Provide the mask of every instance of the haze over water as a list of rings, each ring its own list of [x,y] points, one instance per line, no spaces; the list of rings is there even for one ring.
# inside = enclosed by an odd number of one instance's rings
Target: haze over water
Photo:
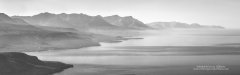
[[[102,65],[125,66],[146,66],[144,67],[151,66],[159,67],[170,66],[191,66],[190,69],[194,68],[194,66],[199,65],[222,65],[231,68],[230,66],[235,65],[240,65],[239,53],[240,47],[240,39],[239,41],[240,35],[240,30],[228,30],[220,29],[216,30],[208,29],[204,30],[192,29],[182,30],[184,29],[169,29],[171,30],[149,31],[139,32],[143,34],[136,36],[137,37],[142,37],[145,39],[140,39],[128,40],[118,43],[101,43],[102,46],[77,49],[67,50],[54,51],[34,52],[27,53],[29,54],[38,56],[40,59],[44,60],[59,61],[72,64],[81,65],[79,64]],[[73,70],[65,72],[60,73],[60,75],[77,75],[82,73],[78,72],[80,67],[73,67]],[[189,70],[185,72],[192,71],[193,70]],[[173,73],[168,75],[174,75]]]

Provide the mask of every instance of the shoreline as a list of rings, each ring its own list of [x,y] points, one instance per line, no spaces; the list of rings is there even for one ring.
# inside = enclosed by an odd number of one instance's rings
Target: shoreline
[[[35,60],[39,61],[35,63],[37,63],[42,62],[47,63],[45,64],[50,64],[50,66],[43,65],[43,67],[49,67],[47,68],[42,68],[43,71],[41,72],[37,72],[40,73],[36,75],[54,74],[59,73],[67,69],[74,67],[74,65],[72,64],[66,64],[59,61],[45,61],[39,60],[37,56],[33,56],[26,53],[29,52],[38,52],[54,50],[58,50],[75,49],[86,48],[88,47],[101,46],[99,43],[100,43],[99,41],[97,45],[96,44],[84,46],[72,48],[55,48],[36,50],[30,50],[14,51],[4,51],[4,50],[0,52],[0,58],[2,54],[3,55],[7,55],[5,54],[9,55],[8,54],[15,56],[20,55],[23,55],[24,57],[25,58],[21,58],[21,56],[20,57],[21,59],[17,58],[19,57],[14,57],[16,61],[19,60],[26,59],[30,61],[26,61],[25,63],[31,63],[31,60],[33,61],[37,61]],[[131,38],[119,37],[121,38],[116,38],[116,40],[112,40],[104,41],[101,42],[109,43],[117,43],[121,42],[125,40],[138,39],[144,39],[142,38]],[[0,74],[9,75],[13,75],[11,74],[10,73],[16,73],[14,72],[9,71],[5,72],[0,71]],[[30,73],[23,73],[23,75],[31,75],[31,73],[36,72],[34,71],[29,71],[27,72],[32,72]],[[51,67],[55,67],[57,69],[51,70],[46,70]],[[32,70],[30,69],[32,68],[20,67],[22,68],[26,68],[26,70]],[[5,56],[5,57],[10,59],[11,58],[12,60],[12,57],[10,56]],[[1,62],[10,62],[6,60],[1,60],[3,61],[0,61]],[[8,63],[0,63],[1,65],[5,65]],[[38,65],[40,64],[34,64],[39,66],[43,64],[43,63],[42,64]],[[6,67],[11,67],[11,65],[7,66],[3,66]],[[35,68],[37,69],[39,67],[33,67],[32,69]],[[0,70],[4,67],[0,66]],[[17,64],[23,64],[19,62],[20,63],[14,63]],[[56,66],[51,66],[51,65],[55,65]],[[20,75],[22,74],[17,74]],[[29,57],[30,59],[28,59]],[[24,61],[26,60],[22,60]],[[19,71],[21,71],[20,69]],[[16,74],[12,74],[14,75]]]
[[[74,49],[78,49],[92,47],[99,47],[102,45],[100,44],[101,42],[98,42],[98,44],[96,45],[83,46],[75,48],[59,48],[53,49],[55,48],[51,49],[45,49],[34,51],[19,51],[24,53],[27,52],[40,52],[44,51],[57,50],[61,50]],[[120,39],[118,38],[117,40],[113,40],[103,41],[102,42],[103,43],[118,43],[128,40],[141,39],[145,39],[143,38],[135,38],[127,37],[123,37]],[[13,52],[12,50],[11,52]],[[0,51],[0,53],[1,53],[1,52]]]
[[[61,72],[66,69],[74,67],[70,64],[67,64],[55,61],[43,61],[38,59],[38,57],[25,54],[26,53],[14,52],[1,52],[0,55],[0,75],[48,75],[56,73]]]

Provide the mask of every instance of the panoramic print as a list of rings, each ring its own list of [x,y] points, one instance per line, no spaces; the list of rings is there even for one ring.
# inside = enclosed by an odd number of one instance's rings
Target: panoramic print
[[[0,75],[240,75],[240,13],[240,0],[0,0]]]

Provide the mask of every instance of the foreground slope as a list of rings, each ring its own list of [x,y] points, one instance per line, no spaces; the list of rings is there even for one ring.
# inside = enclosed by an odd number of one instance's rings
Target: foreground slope
[[[11,52],[7,52],[5,53],[0,53],[0,75],[48,75],[62,71],[65,69],[73,67],[73,65],[66,64],[58,62],[42,61],[38,59],[38,58],[34,56],[30,56],[23,53]]]

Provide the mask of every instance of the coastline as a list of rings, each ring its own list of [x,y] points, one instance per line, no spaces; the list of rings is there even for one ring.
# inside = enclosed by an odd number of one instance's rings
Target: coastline
[[[65,64],[60,62],[52,61],[44,61],[40,60],[35,56],[31,56],[24,53],[16,52],[1,52],[0,55],[0,75],[49,75],[63,71],[64,69],[71,68],[74,66],[70,64]]]
[[[117,75],[149,75],[147,74],[157,75],[160,73],[164,75],[178,75],[176,74],[171,74],[172,72],[170,71],[182,71],[187,72],[183,74],[188,74],[192,73],[195,74],[202,73],[206,73],[206,75],[219,75],[220,72],[200,72],[192,70],[192,69],[197,66],[195,65],[189,66],[191,64],[187,64],[181,67],[182,66],[178,66],[172,67],[171,66],[156,67],[158,68],[146,66],[145,67],[137,66],[133,66],[133,68],[129,66],[129,63],[133,63],[131,65],[139,64],[143,64],[145,65],[150,63],[152,59],[152,62],[156,63],[157,65],[158,66],[158,63],[162,65],[165,64],[161,62],[172,63],[195,63],[194,61],[201,63],[196,65],[204,64],[199,62],[200,61],[206,62],[208,65],[210,61],[214,63],[209,66],[217,64],[222,65],[227,66],[225,67],[232,69],[224,72],[226,72],[230,74],[235,73],[239,74],[238,70],[237,72],[238,67],[234,68],[234,64],[231,63],[236,63],[239,61],[235,61],[239,56],[235,57],[235,54],[233,54],[229,55],[229,53],[234,53],[239,50],[237,49],[239,48],[225,47],[215,47],[215,43],[212,47],[204,46],[200,46],[192,47],[194,46],[184,47],[180,46],[182,47],[177,46],[173,47],[165,46],[164,47],[160,46],[126,46],[124,47],[125,51],[114,51],[112,52],[116,54],[109,53],[109,51],[103,52],[105,51],[98,52],[98,46],[96,49],[92,54],[96,54],[98,55],[87,57],[89,56],[82,56],[85,54],[90,53],[92,52],[88,52],[84,53],[84,49],[77,50],[57,51],[49,51],[51,52],[46,51],[47,54],[50,54],[50,56],[44,54],[44,51],[43,53],[43,57],[41,56],[41,52],[39,57],[44,60],[46,60],[44,58],[51,60],[60,61],[67,63],[74,64],[74,68],[64,70],[63,72],[60,72],[53,75],[87,75],[85,74],[92,75],[112,75],[110,74]],[[165,53],[176,53],[179,55],[172,54],[164,56],[153,55],[159,53]],[[142,56],[128,55],[124,53],[132,53],[134,54],[139,53],[143,53]],[[119,66],[118,63],[122,64],[120,62],[128,64],[127,66]],[[98,64],[99,63],[106,63],[105,65],[99,64],[101,65],[91,65],[92,63],[91,62]],[[81,64],[85,64],[87,63],[89,62],[91,63],[86,66]],[[190,56],[194,60],[188,60]],[[100,54],[104,55],[103,57],[101,56],[97,56]],[[150,61],[145,64],[144,61],[148,61],[149,60]],[[221,56],[222,57],[216,56],[216,55],[216,54]],[[231,51],[227,50],[225,49],[230,49]],[[116,55],[118,54],[122,54],[124,55]],[[159,62],[155,61],[159,59]],[[149,38],[145,38],[144,40],[148,39]],[[102,46],[107,46],[103,44]],[[76,60],[71,60],[73,59],[78,59]],[[125,60],[120,60],[122,59],[127,59]],[[160,60],[162,59],[167,59],[165,60]],[[181,68],[186,68],[184,69],[179,69]],[[233,55],[234,57],[235,58],[231,57]],[[148,56],[152,56],[153,57],[148,57]],[[170,61],[171,60],[169,59],[173,60],[175,61]],[[219,62],[220,63],[215,63],[215,62]],[[63,53],[66,52],[66,54]],[[178,54],[181,53],[181,55]],[[112,62],[113,66],[111,64]],[[234,61],[236,62],[231,62]]]
[[[0,54],[0,58],[2,55],[4,59],[14,59],[11,61],[21,61],[19,62],[17,62],[10,65],[8,65],[10,63],[1,63],[4,62],[11,62],[7,60],[1,60],[0,62],[0,74],[7,75],[20,75],[22,74],[13,74],[17,71],[21,72],[20,71],[22,70],[16,70],[15,72],[15,68],[12,68],[13,67],[12,65],[16,64],[16,66],[14,67],[24,68],[25,70],[29,70],[31,71],[22,72],[20,73],[24,73],[22,75],[33,75],[30,73],[32,73],[36,72],[31,70],[34,69],[40,71],[39,67],[44,67],[40,69],[42,71],[37,73],[40,73],[36,75],[45,75],[58,73],[64,71],[66,69],[74,67],[74,65],[72,64],[66,64],[61,62],[55,61],[43,61],[37,58],[39,57],[35,56],[29,55],[25,52],[38,52],[52,50],[58,50],[75,49],[85,48],[88,47],[101,46],[98,41],[98,44],[89,44],[85,46],[74,47],[60,48],[52,48],[37,50],[19,50],[13,51],[1,50]],[[116,37],[115,40],[105,40],[100,42],[114,43],[118,43],[121,42],[125,40],[138,39],[144,39],[142,38],[130,38],[120,37]],[[29,63],[31,64],[26,66],[30,66],[29,68],[25,66],[24,67],[18,66],[26,63],[29,64]],[[11,71],[4,71],[4,69],[8,69]],[[17,57],[11,57],[13,56],[19,56]],[[35,61],[35,63],[32,63],[32,61]],[[42,63],[40,64],[34,64],[36,63]],[[50,68],[56,68],[54,69],[48,69]],[[8,66],[1,66],[2,65],[6,65]],[[24,62],[23,64],[22,62],[23,60]],[[8,68],[3,68],[6,67]],[[23,56],[25,57],[22,57]],[[35,67],[36,66],[38,67]]]

